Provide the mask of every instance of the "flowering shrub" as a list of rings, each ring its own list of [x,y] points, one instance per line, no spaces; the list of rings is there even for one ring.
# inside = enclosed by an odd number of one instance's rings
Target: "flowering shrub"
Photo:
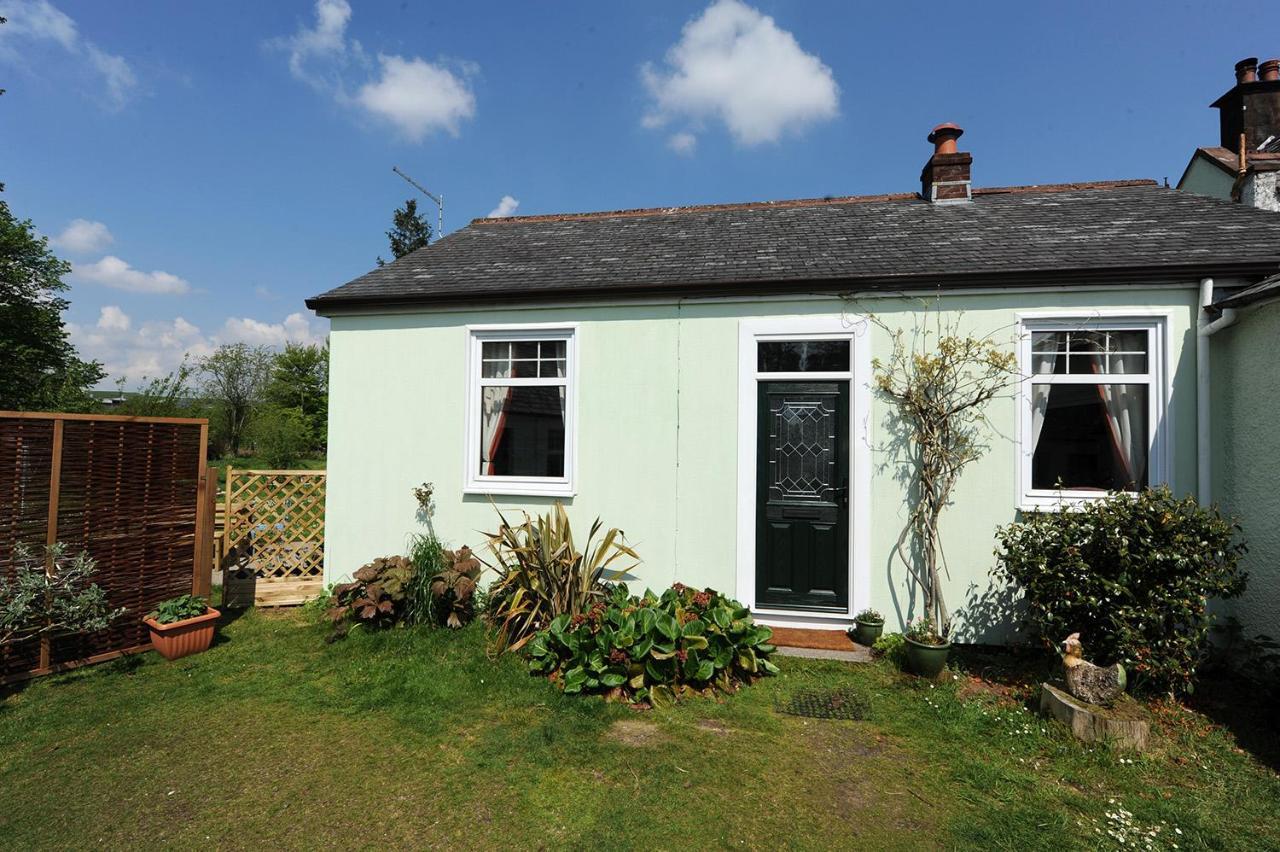
[[[739,684],[779,671],[769,658],[773,651],[771,628],[755,624],[747,609],[711,589],[699,591],[677,583],[658,597],[648,590],[643,597],[628,596],[624,585],[614,588],[607,599],[596,603],[586,613],[558,615],[526,648],[531,672],[547,675],[567,693],[602,692],[610,699],[661,704],[687,695],[734,691]]]
[[[931,619],[923,615],[909,622],[905,631],[905,637],[922,644],[935,645],[943,645],[948,641],[939,634]]]
[[[1026,627],[1049,648],[1055,648],[1068,634],[1079,632],[1088,656],[1100,665],[1120,661],[1132,676],[1135,688],[1158,691],[1190,691],[1211,620],[1205,608],[1208,598],[1237,596],[1245,589],[1246,577],[1237,564],[1246,546],[1233,540],[1240,528],[1213,508],[1200,507],[1191,497],[1176,499],[1166,486],[1135,494],[1115,494],[1086,504],[1078,511],[1030,512],[1024,521],[998,529],[997,578],[1015,583],[1026,595]]]
[[[873,609],[868,608],[861,611],[855,615],[854,620],[869,623],[884,623],[884,615]]]

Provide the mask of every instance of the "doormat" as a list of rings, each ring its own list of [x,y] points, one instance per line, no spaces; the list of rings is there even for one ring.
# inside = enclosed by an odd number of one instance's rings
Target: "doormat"
[[[772,644],[780,646],[828,650],[851,651],[858,648],[843,630],[821,630],[780,627],[772,627]]]
[[[870,708],[870,701],[849,686],[831,689],[803,689],[796,692],[786,702],[775,701],[775,710],[786,714],[811,718],[828,719],[861,720],[865,718]]]

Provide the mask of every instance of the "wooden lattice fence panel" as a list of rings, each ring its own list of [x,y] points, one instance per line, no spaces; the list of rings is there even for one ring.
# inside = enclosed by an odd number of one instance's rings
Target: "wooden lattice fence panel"
[[[159,601],[200,589],[197,581],[210,567],[197,551],[198,531],[207,518],[199,498],[206,473],[207,420],[0,412],[0,572],[11,577],[14,571],[14,546],[21,541],[38,553],[48,543],[60,541],[73,553],[85,549],[97,564],[96,583],[105,590],[111,607],[125,607],[128,611],[105,630],[92,634],[18,643],[0,652],[0,678],[38,674],[86,660],[96,660],[149,646],[148,632],[141,620]]]
[[[299,604],[323,591],[325,501],[326,471],[239,471],[229,468],[226,481],[223,554],[224,566],[223,596],[228,606]]]

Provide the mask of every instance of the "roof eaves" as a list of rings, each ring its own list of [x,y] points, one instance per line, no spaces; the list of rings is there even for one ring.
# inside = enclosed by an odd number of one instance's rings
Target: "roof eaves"
[[[384,296],[319,296],[306,299],[305,306],[321,315],[377,311],[381,309],[481,307],[492,307],[553,302],[608,302],[650,298],[690,299],[755,295],[830,295],[854,292],[892,292],[921,289],[960,290],[987,287],[1010,289],[1061,286],[1065,284],[1128,284],[1137,279],[1165,281],[1194,280],[1207,274],[1220,276],[1269,274],[1280,266],[1280,253],[1266,261],[1206,260],[1188,264],[1144,265],[939,273],[905,273],[901,275],[882,276],[711,282],[647,285],[641,282],[613,285],[605,289],[562,288],[533,290],[517,293],[502,291],[491,293],[399,294]]]

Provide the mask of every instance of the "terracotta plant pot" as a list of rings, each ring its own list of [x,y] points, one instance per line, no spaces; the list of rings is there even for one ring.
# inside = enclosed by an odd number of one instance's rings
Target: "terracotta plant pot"
[[[219,611],[209,607],[205,614],[169,624],[161,624],[150,618],[145,618],[144,621],[150,629],[150,635],[153,648],[169,661],[208,650],[215,635],[216,622],[220,615]]]
[[[861,645],[872,646],[875,642],[882,634],[884,626],[884,621],[875,622],[858,620],[855,623],[853,634],[854,641]]]
[[[909,669],[915,674],[923,678],[932,679],[936,678],[945,667],[951,646],[950,642],[940,645],[935,645],[918,642],[910,638],[906,638],[906,656]]]

